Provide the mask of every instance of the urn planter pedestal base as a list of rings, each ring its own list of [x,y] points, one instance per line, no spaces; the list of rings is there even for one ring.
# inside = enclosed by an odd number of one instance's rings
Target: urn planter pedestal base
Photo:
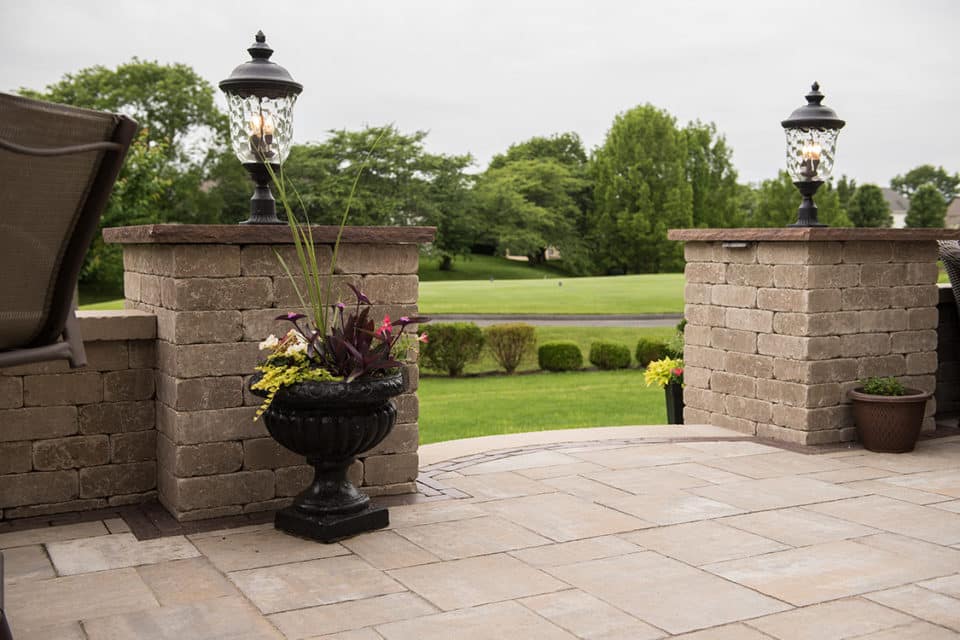
[[[362,510],[352,514],[314,515],[300,510],[295,506],[284,508],[275,514],[275,528],[296,536],[316,540],[321,542],[330,543],[368,531],[384,528],[389,525],[389,515],[386,507],[375,507],[369,505]]]

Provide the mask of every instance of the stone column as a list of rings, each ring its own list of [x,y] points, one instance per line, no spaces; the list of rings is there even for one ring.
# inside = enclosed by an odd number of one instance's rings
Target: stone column
[[[181,522],[284,507],[312,478],[312,468],[270,439],[262,423],[252,420],[260,400],[245,389],[260,356],[257,344],[270,334],[284,334],[290,326],[273,321],[280,312],[304,311],[277,257],[278,252],[296,274],[298,268],[290,230],[286,226],[156,225],[105,230],[105,240],[123,244],[126,306],[157,315],[157,451],[159,500]],[[418,291],[418,243],[433,239],[432,228],[381,228],[351,227],[344,229],[335,275],[336,300],[351,301],[347,282],[362,288],[374,304],[374,317],[415,315]],[[353,480],[371,495],[414,492],[418,466],[417,366],[407,367],[408,390],[397,398],[399,418],[392,435],[353,467]],[[337,228],[314,226],[314,239],[321,268],[329,269]]]
[[[960,237],[960,232],[937,229],[893,230],[887,229],[791,228],[787,229],[696,229],[671,231],[668,238],[686,242],[685,335],[685,422],[710,424],[794,444],[818,444],[852,440],[855,435],[847,391],[865,376],[895,376],[908,386],[931,392],[936,388],[937,354],[937,238]],[[928,402],[924,429],[934,428],[935,399]]]

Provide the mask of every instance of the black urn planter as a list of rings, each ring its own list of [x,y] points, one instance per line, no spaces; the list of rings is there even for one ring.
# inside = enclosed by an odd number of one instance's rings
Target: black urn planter
[[[391,398],[402,392],[404,384],[400,373],[389,377],[349,382],[306,382],[279,390],[262,418],[271,436],[282,446],[305,457],[315,470],[314,481],[295,498],[292,505],[277,512],[274,527],[288,533],[324,542],[333,542],[362,532],[386,527],[390,522],[386,507],[371,507],[369,497],[357,489],[347,478],[347,471],[357,456],[375,447],[389,434],[395,423],[397,410]],[[267,392],[250,389],[262,398]]]
[[[683,385],[679,383],[669,383],[664,388],[666,401],[667,423],[682,425],[683,421],[684,400],[683,397]]]

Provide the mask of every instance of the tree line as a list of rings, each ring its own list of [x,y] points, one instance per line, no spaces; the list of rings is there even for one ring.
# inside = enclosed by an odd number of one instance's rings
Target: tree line
[[[516,142],[476,173],[472,156],[429,153],[425,147],[426,131],[402,132],[393,126],[331,131],[326,141],[294,145],[282,171],[306,218],[316,224],[338,224],[359,167],[365,166],[351,203],[350,225],[435,225],[438,237],[428,250],[440,259],[442,268],[453,268],[457,257],[473,252],[525,254],[532,263],[545,261],[547,248],[559,249],[564,270],[574,275],[681,271],[684,265],[680,244],[666,241],[667,229],[697,227],[783,227],[794,220],[800,197],[786,172],[754,185],[740,184],[729,145],[714,124],[697,121],[681,124],[667,111],[645,103],[616,116],[602,144],[588,153],[577,133],[567,132]],[[23,95],[84,107],[128,113],[142,124],[103,219],[103,226],[172,222],[232,224],[246,218],[252,183],[230,150],[226,116],[216,107],[214,87],[184,64],[163,65],[134,58],[114,69],[98,66],[81,70],[40,91],[21,89]],[[857,183],[844,176],[834,184],[825,184],[816,195],[820,220],[832,226],[890,226],[893,219],[879,186]],[[942,226],[947,205],[957,194],[960,176],[925,164],[893,179],[890,187],[911,198],[907,226]],[[81,281],[87,286],[114,285],[123,279],[119,248],[96,242],[85,263]]]

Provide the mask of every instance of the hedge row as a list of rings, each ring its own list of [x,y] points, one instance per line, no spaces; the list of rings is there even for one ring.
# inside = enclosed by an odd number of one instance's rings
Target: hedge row
[[[447,372],[451,376],[461,375],[466,365],[479,359],[484,348],[488,349],[501,368],[509,374],[514,373],[524,358],[531,353],[536,344],[535,327],[521,323],[493,325],[482,330],[475,323],[434,323],[428,326],[429,342],[422,348],[421,357],[428,368]],[[548,371],[566,371],[583,369],[584,356],[577,343],[572,341],[545,342],[536,350],[539,368]],[[611,341],[596,341],[591,343],[588,358],[590,363],[602,370],[624,369],[631,366],[631,351],[628,345]],[[682,333],[678,333],[676,338],[668,342],[654,341],[641,337],[634,350],[637,364],[644,368],[649,362],[667,357],[682,357]]]

